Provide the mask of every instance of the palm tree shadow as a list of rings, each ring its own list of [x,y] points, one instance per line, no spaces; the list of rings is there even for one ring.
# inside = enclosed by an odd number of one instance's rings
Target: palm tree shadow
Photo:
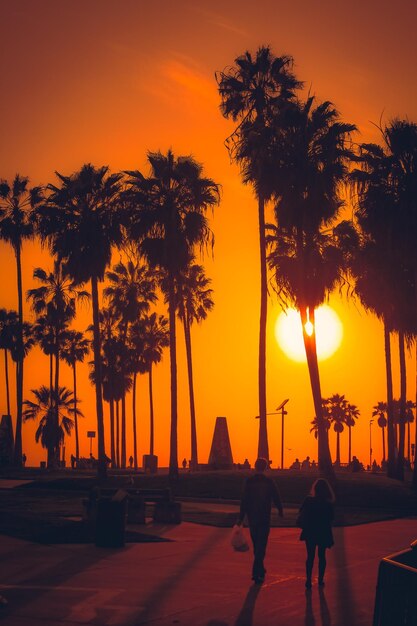
[[[253,614],[255,606],[256,601],[261,588],[261,585],[252,585],[249,589],[239,614],[234,625],[235,626],[251,626],[253,622]]]

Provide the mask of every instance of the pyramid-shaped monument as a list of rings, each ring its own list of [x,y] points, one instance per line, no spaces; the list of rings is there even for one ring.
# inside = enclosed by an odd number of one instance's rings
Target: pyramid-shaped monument
[[[217,417],[216,420],[212,443],[208,463],[210,469],[233,469],[233,460],[229,436],[226,417]]]

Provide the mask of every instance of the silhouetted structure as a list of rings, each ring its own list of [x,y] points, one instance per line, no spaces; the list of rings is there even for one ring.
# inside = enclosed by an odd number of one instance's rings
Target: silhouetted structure
[[[3,415],[1,420],[0,427],[0,466],[4,467],[12,464],[13,460],[13,449],[14,445],[13,428],[11,417],[10,415]]]
[[[217,417],[216,420],[212,443],[208,463],[210,469],[233,469],[233,460],[228,430],[226,417]]]

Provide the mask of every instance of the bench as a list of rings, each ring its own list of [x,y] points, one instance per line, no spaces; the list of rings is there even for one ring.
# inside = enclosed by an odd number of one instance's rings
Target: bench
[[[181,523],[181,504],[174,501],[170,488],[150,489],[142,489],[131,487],[127,487],[121,491],[126,494],[127,500],[127,523],[145,524],[146,520],[146,504],[150,503],[154,504],[153,515],[153,521],[160,523],[168,523],[177,524]],[[94,518],[96,513],[98,499],[103,498],[113,498],[118,491],[116,488],[101,488],[95,487],[90,490],[89,497],[82,500],[86,519],[94,522]]]

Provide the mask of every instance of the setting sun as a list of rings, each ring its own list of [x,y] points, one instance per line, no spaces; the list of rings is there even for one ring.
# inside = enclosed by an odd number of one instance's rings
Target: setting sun
[[[295,361],[302,362],[306,360],[305,352],[302,334],[301,322],[299,312],[294,309],[289,309],[278,316],[275,327],[275,336],[278,343],[283,352],[290,358]],[[341,343],[343,335],[343,328],[340,319],[333,309],[325,304],[317,309],[315,314],[316,320],[316,331],[317,351],[319,360],[324,360],[332,356],[339,347]]]

